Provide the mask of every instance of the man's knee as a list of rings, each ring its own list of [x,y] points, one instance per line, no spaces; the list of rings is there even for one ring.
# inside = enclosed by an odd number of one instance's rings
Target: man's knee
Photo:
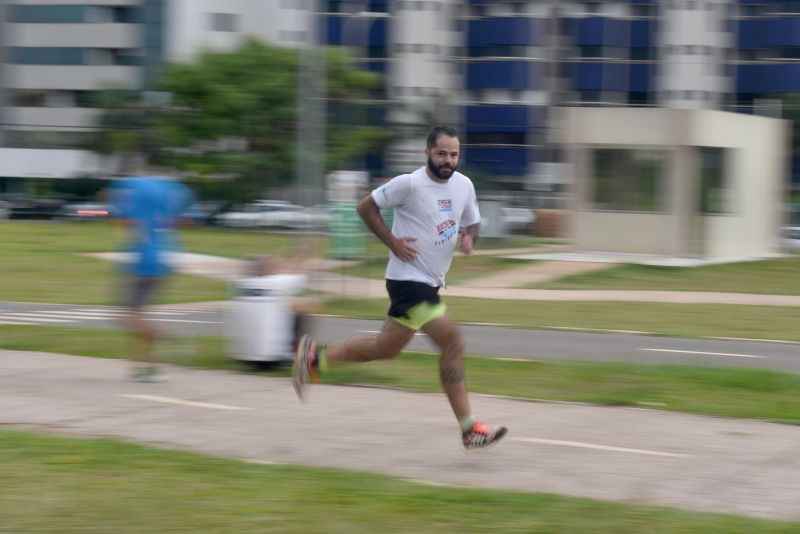
[[[397,340],[387,339],[383,339],[379,337],[376,341],[376,355],[378,359],[386,360],[393,359],[401,353],[406,343],[401,343]]]
[[[442,358],[451,359],[460,359],[463,355],[465,348],[465,342],[462,334],[457,330],[455,330],[445,337],[440,347],[442,354]]]
[[[375,341],[375,356],[380,359],[392,359],[399,355],[405,347],[411,340],[415,333],[414,331],[403,327],[398,327],[394,325],[387,325],[381,333],[377,337]]]

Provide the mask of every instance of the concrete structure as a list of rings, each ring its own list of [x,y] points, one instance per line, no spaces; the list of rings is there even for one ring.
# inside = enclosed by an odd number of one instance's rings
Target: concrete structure
[[[294,1],[231,0],[223,3],[207,0],[84,0],[74,3],[57,0],[8,0],[0,3],[4,16],[0,16],[0,43],[7,52],[0,66],[0,144],[3,148],[0,164],[0,193],[18,187],[17,178],[68,178],[102,173],[113,169],[86,149],[100,112],[95,108],[94,95],[105,89],[148,90],[166,63],[188,61],[204,50],[232,50],[250,36],[281,45],[295,46],[308,40],[313,14]]]
[[[779,252],[779,233],[788,157],[789,129],[787,121],[709,110],[637,109],[631,108],[563,108],[561,136],[572,171],[569,181],[573,182],[571,234],[578,250],[648,254],[713,259],[741,259],[767,256]]]
[[[592,1],[518,0],[138,0],[87,0],[71,5],[62,0],[5,0],[9,17],[0,34],[9,51],[9,64],[0,65],[0,81],[9,107],[0,116],[7,129],[5,147],[74,149],[97,113],[88,105],[92,92],[109,85],[139,88],[153,81],[164,61],[189,61],[201,50],[231,50],[249,35],[278,45],[301,46],[317,34],[322,44],[350,46],[364,68],[382,75],[385,83],[368,107],[369,124],[407,124],[402,138],[385,154],[370,154],[364,163],[373,176],[384,176],[416,166],[423,141],[418,130],[434,119],[459,125],[464,137],[463,169],[496,179],[510,189],[532,186],[557,189],[562,181],[556,171],[559,152],[548,145],[552,105],[653,107],[733,110],[750,114],[788,93],[800,92],[800,2],[769,0],[606,0]],[[794,163],[794,181],[800,186],[800,161]]]
[[[102,168],[100,159],[84,148],[89,143],[98,112],[93,106],[93,98],[99,90],[111,88],[136,89],[141,87],[143,78],[142,20],[152,0],[86,0],[74,4],[53,0],[18,0],[5,2],[1,41],[5,48],[5,62],[2,66],[3,104],[2,116],[3,148],[0,163],[0,178],[68,178],[95,173]],[[0,183],[0,193],[5,185]]]
[[[204,50],[231,51],[238,47],[246,38],[251,37],[282,46],[298,46],[308,42],[312,26],[313,12],[304,8],[302,1],[294,0],[269,1],[259,0],[227,0],[223,2],[216,0],[169,0],[167,4],[167,18],[170,30],[166,34],[166,61],[179,62],[189,61]]]

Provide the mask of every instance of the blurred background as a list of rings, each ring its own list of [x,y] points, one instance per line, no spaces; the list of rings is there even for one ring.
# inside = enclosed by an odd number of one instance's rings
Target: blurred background
[[[285,532],[486,531],[485,516],[497,532],[783,532],[797,527],[639,507],[643,504],[798,521],[800,391],[800,253],[800,0],[621,0],[613,1],[487,0],[0,0],[0,424],[118,437],[254,461],[359,469],[352,475],[252,464],[233,470],[198,457],[153,464],[143,452],[0,431],[0,531],[252,532],[255,526]],[[460,169],[475,182],[483,220],[478,250],[469,257],[457,255],[445,290],[449,316],[464,326],[470,388],[490,415],[513,432],[491,460],[458,460],[458,435],[429,398],[385,404],[378,389],[322,389],[312,416],[291,397],[283,364],[292,358],[282,319],[307,319],[325,343],[377,331],[386,315],[386,247],[368,233],[354,209],[359,198],[391,177],[420,168],[431,125],[454,125],[462,142]],[[179,176],[196,195],[172,277],[147,317],[166,334],[156,351],[172,373],[158,396],[123,393],[118,367],[44,353],[127,359],[132,347],[119,328],[123,231],[112,224],[107,189],[119,179],[142,174]],[[371,385],[421,393],[440,392],[437,363],[424,339],[415,339],[400,359],[325,372],[327,385]],[[246,376],[192,373],[187,367],[215,370],[268,369],[278,387],[256,385]],[[455,492],[454,483],[564,494],[540,496]],[[363,469],[429,480],[415,490],[364,477]],[[282,275],[305,271],[303,299],[290,295]],[[619,506],[572,499],[563,495],[622,500]]]
[[[569,2],[530,1],[250,0],[117,0],[82,2],[4,0],[0,25],[0,192],[3,216],[97,215],[90,205],[64,211],[64,202],[92,202],[107,179],[135,172],[143,160],[180,171],[202,200],[196,216],[211,218],[236,203],[238,211],[252,214],[220,220],[227,224],[251,224],[254,212],[281,207],[250,204],[256,200],[283,200],[312,209],[329,198],[330,172],[344,170],[365,173],[347,177],[370,186],[420,165],[425,133],[433,123],[451,123],[463,134],[462,170],[475,180],[483,200],[501,200],[509,223],[528,230],[534,216],[526,210],[564,207],[569,180],[558,130],[558,106],[658,107],[721,110],[794,119],[800,87],[800,2],[767,0],[654,2],[645,0]],[[784,174],[787,191],[793,193],[800,182],[800,160],[793,154]],[[309,226],[326,218],[320,207],[307,216]]]

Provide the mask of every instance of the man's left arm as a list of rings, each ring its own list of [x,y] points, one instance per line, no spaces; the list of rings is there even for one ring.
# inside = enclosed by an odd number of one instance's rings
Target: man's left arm
[[[469,198],[461,218],[461,223],[462,227],[460,239],[460,249],[463,254],[467,255],[471,254],[478,239],[481,219],[476,193],[473,185],[470,182],[470,191]]]
[[[471,254],[479,237],[480,223],[476,223],[465,228],[461,236],[460,247],[463,254],[467,255]]]

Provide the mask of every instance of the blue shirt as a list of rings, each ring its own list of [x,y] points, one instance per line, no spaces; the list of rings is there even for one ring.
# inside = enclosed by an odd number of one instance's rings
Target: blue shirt
[[[188,188],[179,182],[158,177],[138,177],[121,180],[112,189],[112,208],[115,216],[132,221],[132,240],[127,249],[134,254],[134,259],[130,266],[131,271],[137,276],[150,277],[160,277],[169,274],[171,270],[168,264],[168,253],[176,248],[176,244],[173,229],[180,218],[191,206],[194,200],[192,193]]]

